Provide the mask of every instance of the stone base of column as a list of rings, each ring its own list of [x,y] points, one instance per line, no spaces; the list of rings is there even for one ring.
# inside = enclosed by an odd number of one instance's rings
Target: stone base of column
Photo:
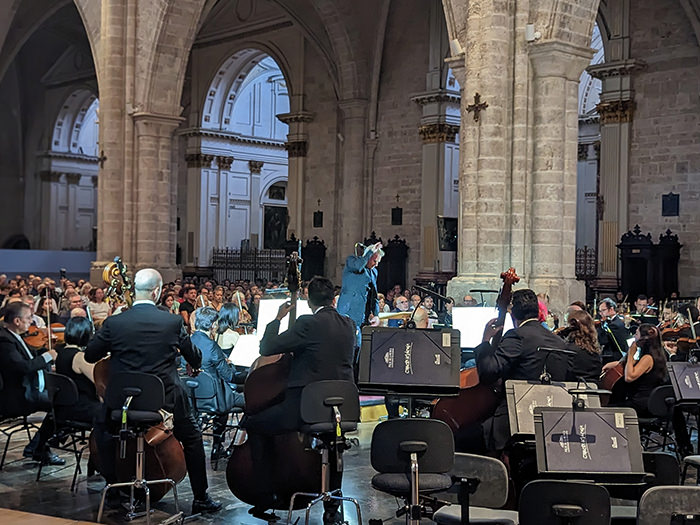
[[[103,278],[103,272],[106,265],[114,261],[92,261],[90,269],[90,276],[89,280],[92,285],[97,287],[101,287],[105,285]]]
[[[103,273],[105,266],[114,261],[93,261],[90,270],[90,283],[94,286],[104,286]],[[163,279],[164,283],[172,282],[178,279],[182,278],[182,271],[180,267],[176,266],[156,267],[155,269],[159,271]],[[129,266],[127,270],[131,278],[137,271],[143,267],[153,267],[151,266],[147,266],[133,267]]]
[[[550,298],[550,310],[562,316],[571,302],[578,301],[586,302],[586,296],[585,283],[574,278],[555,278],[542,277],[531,279],[527,286],[536,292],[534,293],[547,293]]]

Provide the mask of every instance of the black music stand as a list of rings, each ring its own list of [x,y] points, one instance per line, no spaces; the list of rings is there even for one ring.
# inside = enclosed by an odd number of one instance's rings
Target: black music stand
[[[583,402],[586,408],[600,408],[600,401],[597,390],[586,391],[582,390],[578,393],[579,384],[574,382],[552,382],[548,384],[543,384],[539,381],[509,380],[506,383],[506,397],[508,408],[510,428],[512,438],[518,440],[534,440],[535,431],[534,418],[534,409],[539,406],[544,407],[552,407],[570,409],[577,400]]]
[[[459,377],[461,352],[459,344],[460,338],[459,331],[453,329],[429,330],[364,326],[362,330],[362,342],[359,358],[358,385],[363,393],[382,394],[395,394],[418,397],[457,395],[459,391]]]
[[[700,363],[684,362],[668,362],[667,366],[676,399],[680,402],[693,403],[698,403],[700,400]]]
[[[584,479],[606,484],[632,484],[642,483],[646,476],[643,465],[642,450],[636,413],[632,408],[570,408],[536,407],[534,411],[534,417],[538,471],[542,477],[570,479]]]

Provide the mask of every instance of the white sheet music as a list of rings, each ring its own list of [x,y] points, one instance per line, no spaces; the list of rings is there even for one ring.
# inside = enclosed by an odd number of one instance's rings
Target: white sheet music
[[[452,315],[453,317],[453,328],[460,330],[460,348],[473,348],[479,345],[482,341],[484,329],[488,321],[498,317],[498,310],[494,307],[453,307]],[[506,315],[504,329],[503,333],[515,327],[514,326],[510,315]]]

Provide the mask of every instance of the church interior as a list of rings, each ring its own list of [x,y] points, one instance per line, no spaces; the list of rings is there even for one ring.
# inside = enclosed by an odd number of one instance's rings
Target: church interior
[[[519,277],[515,289],[532,289],[550,310],[543,323],[565,322],[568,308],[578,302],[595,318],[606,297],[634,329],[635,304],[644,301],[643,317],[683,316],[690,332],[679,337],[695,348],[700,288],[700,119],[700,0],[5,0],[0,3],[0,259],[0,291],[6,303],[14,276],[37,277],[103,285],[103,269],[119,256],[131,271],[156,268],[169,292],[224,285],[227,299],[245,281],[241,296],[257,314],[264,288],[283,286],[286,256],[297,250],[304,260],[303,281],[322,274],[341,289],[347,258],[381,241],[385,254],[374,285],[390,311],[392,297],[435,297],[435,311],[468,305],[495,307],[504,272],[514,267]],[[0,415],[5,451],[0,469],[0,522],[53,523],[96,523],[103,480],[83,463],[72,491],[74,452],[63,453],[67,467],[46,466],[43,474],[21,455],[31,431],[11,434],[18,419]],[[635,490],[611,489],[607,479],[592,486],[608,488],[607,515],[584,523],[662,523],[643,501],[650,487],[686,484],[695,488],[699,396],[683,403],[676,387],[675,405],[654,418],[653,430],[629,446],[653,463],[652,453],[673,457],[678,475],[634,481]],[[394,516],[403,499],[372,488],[371,436],[387,412],[360,388],[363,416],[346,456],[343,495],[360,500],[363,523],[460,523],[459,517],[422,516]],[[263,523],[227,486],[226,469],[207,462],[211,494],[225,505],[221,513],[196,517],[191,523]],[[521,488],[511,481],[502,501],[492,502],[473,485],[473,506],[494,508],[490,523],[569,523],[561,516],[528,518]],[[669,410],[690,428],[690,449],[674,441]],[[164,520],[176,511],[170,494],[155,506],[154,520]],[[679,506],[679,513],[700,521],[700,505]],[[353,504],[345,502],[345,521],[358,524]],[[122,513],[107,512],[104,523],[123,523]],[[456,488],[453,494],[438,494],[460,509]],[[189,479],[184,480],[180,498],[191,498]],[[322,523],[318,505],[309,522]],[[216,444],[205,435],[207,456]],[[28,419],[38,428],[44,414]],[[689,363],[698,364],[691,347]]]

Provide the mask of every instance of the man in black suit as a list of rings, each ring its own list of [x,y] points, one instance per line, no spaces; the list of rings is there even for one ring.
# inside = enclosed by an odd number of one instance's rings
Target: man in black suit
[[[50,371],[49,364],[58,356],[54,349],[36,355],[28,348],[21,336],[31,325],[33,313],[29,306],[21,302],[13,302],[6,307],[4,315],[4,327],[0,328],[0,372],[3,382],[3,389],[0,395],[0,413],[4,416],[22,416],[49,409],[48,398],[45,389],[45,372]],[[24,456],[51,465],[63,465],[65,461],[49,451],[44,445],[53,433],[53,423],[50,417],[46,415],[39,430],[24,451]]]
[[[330,280],[322,277],[314,277],[308,285],[308,304],[314,315],[300,316],[289,330],[279,334],[280,321],[293,309],[289,303],[282,304],[275,319],[268,324],[260,344],[260,353],[265,356],[287,353],[293,353],[284,401],[252,416],[247,416],[244,425],[249,432],[265,435],[279,434],[298,430],[302,424],[300,413],[301,394],[303,387],[312,382],[324,380],[354,380],[352,364],[356,342],[354,322],[348,317],[339,314],[333,306],[334,296],[334,286]],[[324,502],[325,512],[323,518],[323,524],[342,523],[337,502]],[[336,460],[330,458],[330,490],[342,487],[342,472],[335,471]],[[254,458],[262,470],[270,471],[263,445],[254,451]],[[265,440],[256,440],[251,443],[261,443]]]
[[[604,364],[621,359],[624,353],[628,351],[627,339],[629,335],[628,331],[625,326],[622,317],[618,315],[616,310],[617,304],[610,298],[603,298],[599,304],[598,309],[601,319],[601,323],[598,329],[598,339],[602,350],[601,355],[602,363]]]
[[[202,352],[192,347],[181,318],[159,310],[155,305],[162,291],[162,276],[154,269],[143,269],[136,273],[134,280],[134,302],[131,308],[118,315],[108,317],[85,351],[86,362],[95,363],[111,351],[109,372],[111,377],[120,372],[142,372],[156,375],[162,380],[165,390],[165,410],[173,413],[174,435],[183,445],[186,463],[194,498],[192,513],[219,511],[221,504],[212,500],[207,493],[208,484],[201,431],[192,414],[189,403],[178,378],[177,365],[181,354],[193,369],[200,369]],[[116,445],[109,428],[113,423],[105,421],[97,425],[103,474],[108,483],[115,482],[114,463]],[[107,407],[105,418],[110,409],[120,407]]]
[[[566,350],[566,342],[561,338],[542,326],[538,319],[538,298],[532,290],[524,289],[513,292],[511,315],[515,328],[506,332],[497,347],[491,343],[492,338],[503,328],[492,321],[486,326],[482,343],[475,350],[476,364],[480,383],[491,385],[501,379],[504,385],[507,380],[525,380],[536,381],[542,378],[545,366],[551,380],[558,381],[565,380],[569,356],[550,351],[539,351],[538,348]],[[481,434],[475,433],[475,429],[465,429],[465,436],[456,435],[457,447],[473,452],[500,451],[504,449],[510,436],[509,418],[504,388],[499,395],[500,402],[492,416],[484,421],[480,428]]]

